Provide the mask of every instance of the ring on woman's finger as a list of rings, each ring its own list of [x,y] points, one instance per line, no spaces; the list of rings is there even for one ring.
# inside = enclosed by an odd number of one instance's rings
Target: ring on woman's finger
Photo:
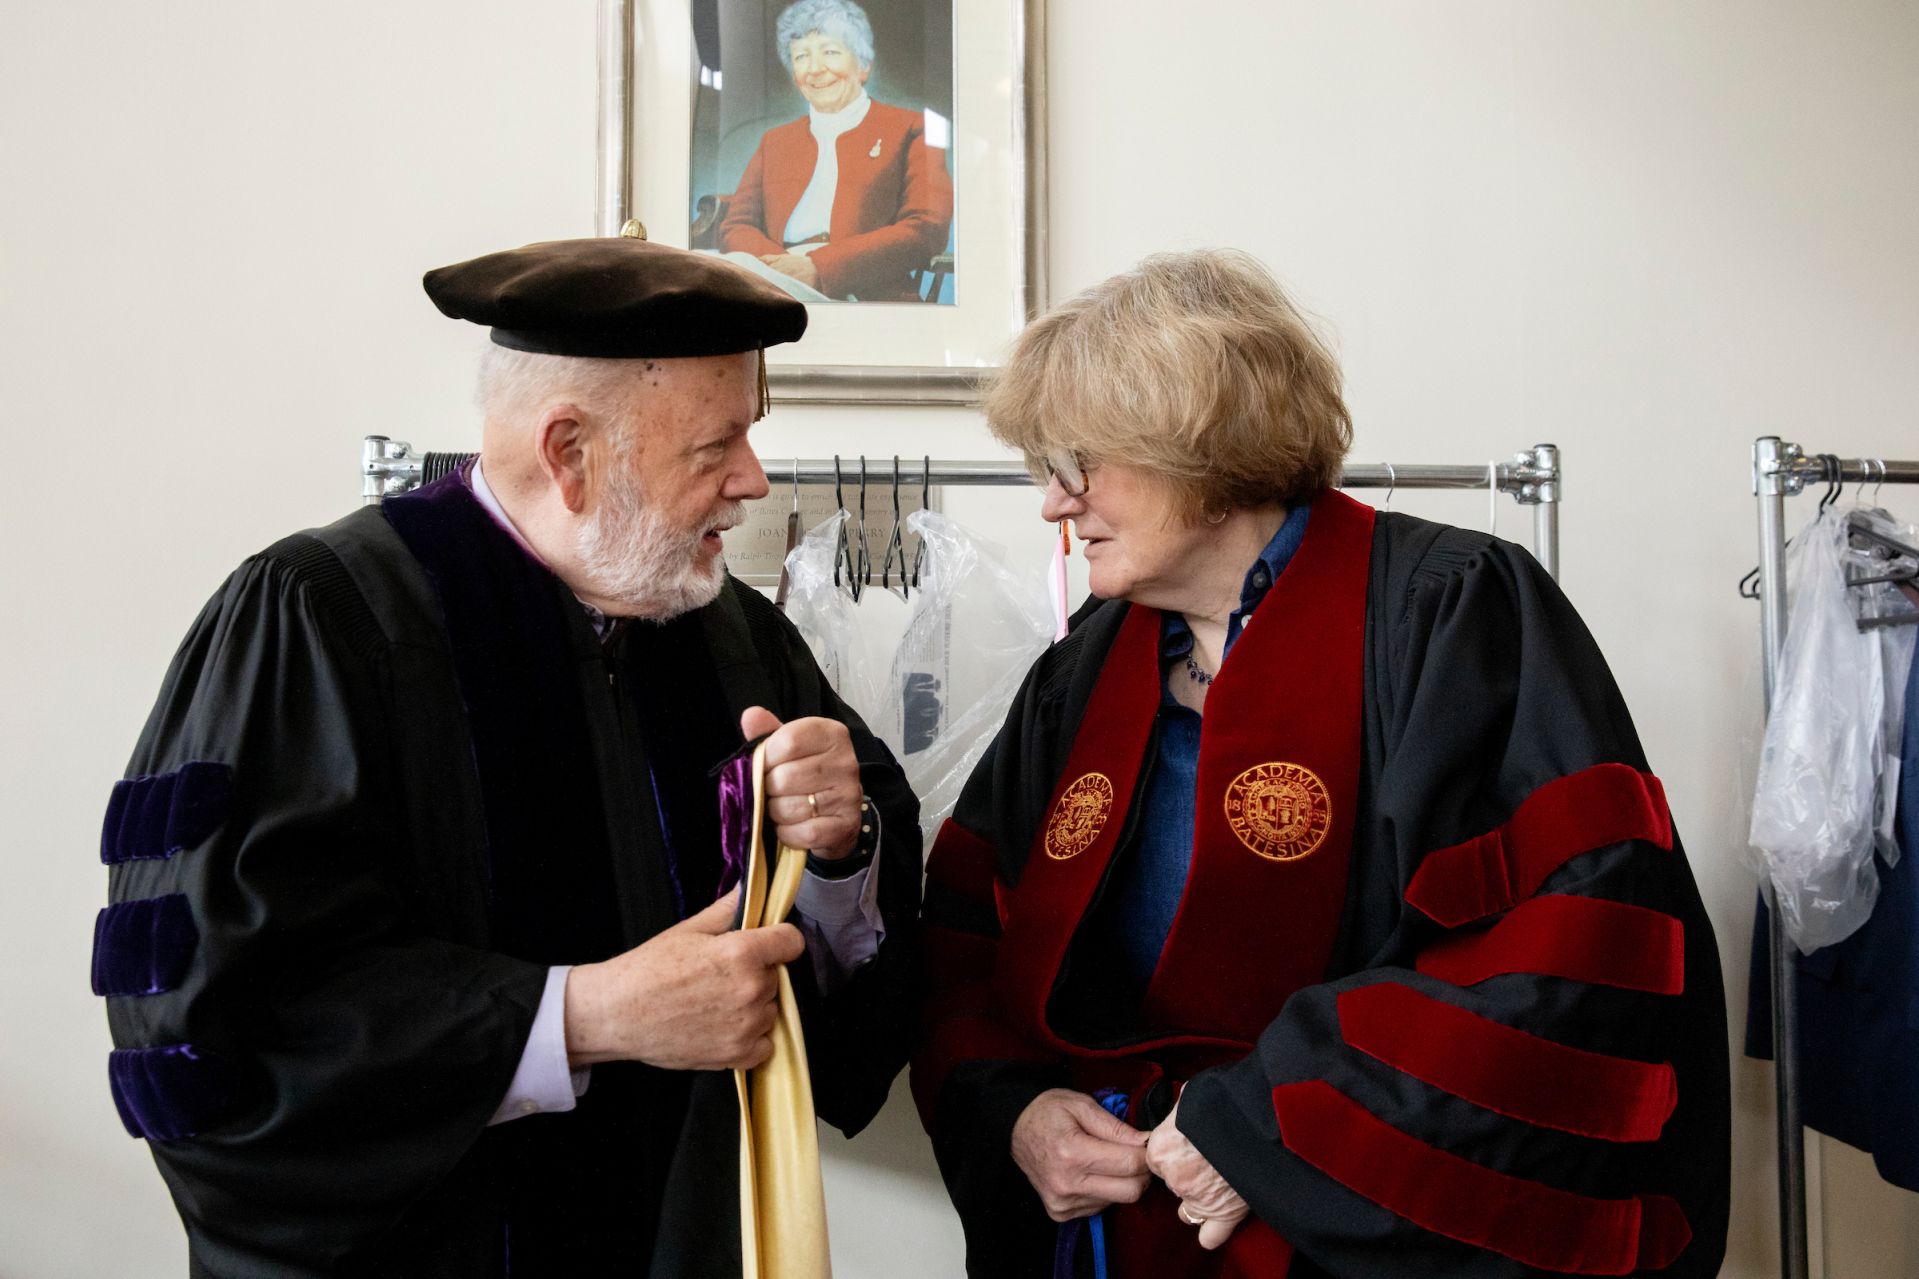
[[[1183,1200],[1177,1208],[1177,1214],[1180,1220],[1192,1226],[1203,1226],[1206,1222],[1206,1218],[1192,1212]]]
[[[811,812],[811,817],[817,818],[820,811],[816,793],[808,793],[807,798]]]

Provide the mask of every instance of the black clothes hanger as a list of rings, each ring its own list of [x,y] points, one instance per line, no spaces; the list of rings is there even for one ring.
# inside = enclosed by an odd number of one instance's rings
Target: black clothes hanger
[[[903,602],[909,599],[911,586],[904,551],[902,534],[903,524],[901,504],[899,455],[894,455],[891,480],[892,530],[888,540],[882,563],[882,588],[894,591]],[[896,589],[891,585],[890,576],[896,560],[898,564],[901,580]]]
[[[858,510],[857,514],[858,528],[857,564],[858,586],[854,595],[856,601],[860,598],[860,594],[871,582],[871,569],[866,526],[867,484],[867,460],[861,454]]]
[[[913,558],[911,584],[917,590],[920,586],[921,571],[926,548],[926,541],[923,533],[916,546]],[[930,455],[923,455],[922,464],[922,509],[930,509]]]
[[[1819,503],[1816,514],[1822,513],[1836,504],[1842,495],[1845,486],[1841,477],[1841,466],[1839,457],[1835,454],[1826,453],[1818,455],[1824,469],[1828,490]]]
[[[860,597],[862,586],[850,543],[847,526],[850,520],[842,518],[836,540],[833,578],[835,586],[847,588],[856,604]],[[844,499],[843,484],[844,477],[840,456],[834,454],[835,492],[837,509],[850,515]],[[862,458],[862,508],[863,504],[863,462]],[[862,523],[862,552],[863,548],[863,527]]]

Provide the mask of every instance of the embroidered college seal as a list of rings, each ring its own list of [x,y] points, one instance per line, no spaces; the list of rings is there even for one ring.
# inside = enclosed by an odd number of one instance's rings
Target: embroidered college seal
[[[1095,841],[1103,829],[1113,801],[1113,786],[1105,774],[1090,772],[1076,779],[1060,796],[1048,821],[1043,846],[1047,855],[1056,860],[1067,860],[1081,853]]]
[[[1331,802],[1322,780],[1313,771],[1293,763],[1273,762],[1255,766],[1241,773],[1226,788],[1225,813],[1233,834],[1255,854],[1273,861],[1293,861],[1309,855],[1322,844],[1331,826]]]

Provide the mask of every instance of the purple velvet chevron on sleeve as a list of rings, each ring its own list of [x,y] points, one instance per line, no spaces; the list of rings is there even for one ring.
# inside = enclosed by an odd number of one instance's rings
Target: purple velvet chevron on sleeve
[[[186,896],[179,894],[116,903],[101,911],[96,919],[91,985],[96,996],[149,996],[177,988],[197,950],[199,936]]]
[[[225,764],[191,761],[175,771],[123,780],[115,783],[102,829],[101,860],[107,866],[132,860],[165,859],[208,838],[226,819],[231,808],[231,769]]]
[[[129,1135],[163,1142],[193,1136],[230,1114],[242,1094],[239,1073],[229,1061],[187,1043],[116,1051],[109,1055],[110,1082],[115,1103]]]

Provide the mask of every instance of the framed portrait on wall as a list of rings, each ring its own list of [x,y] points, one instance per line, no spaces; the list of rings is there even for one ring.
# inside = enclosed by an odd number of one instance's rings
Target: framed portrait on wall
[[[634,25],[632,210],[655,240],[725,257],[808,303],[810,326],[802,343],[769,351],[769,379],[775,399],[871,403],[966,403],[1022,325],[1044,304],[1043,0],[640,0]]]

